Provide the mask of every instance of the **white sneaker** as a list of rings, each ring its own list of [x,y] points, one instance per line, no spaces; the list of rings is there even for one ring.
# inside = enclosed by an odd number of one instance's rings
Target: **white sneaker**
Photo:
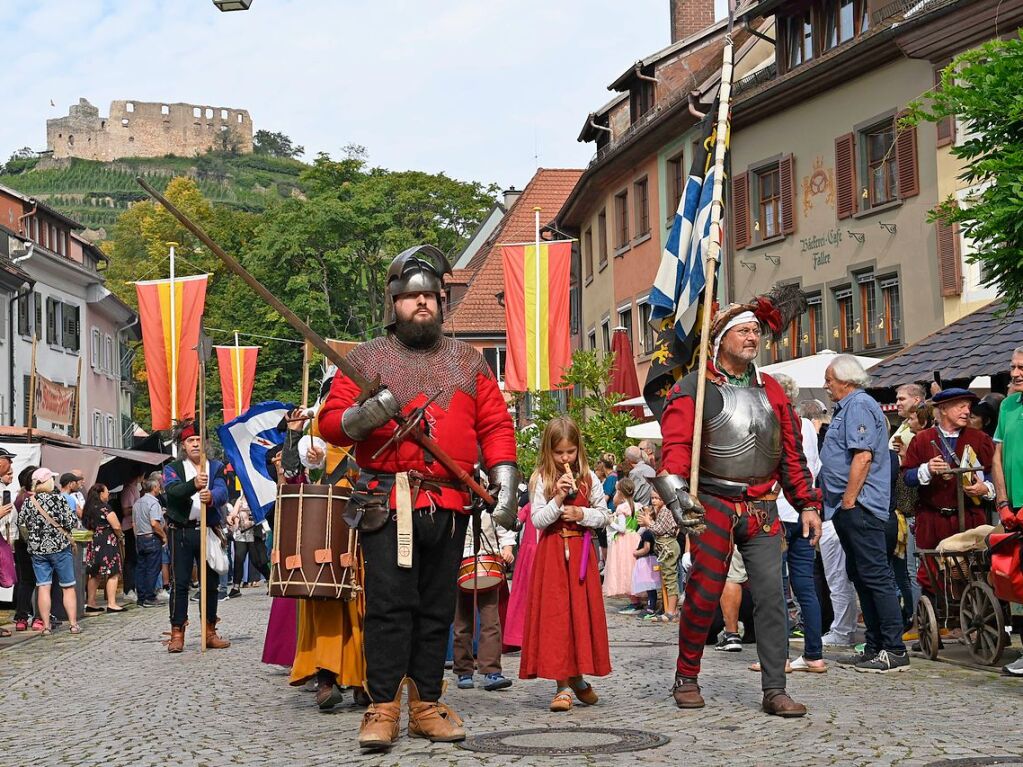
[[[1002,671],[1007,674],[1015,676],[1023,676],[1023,656],[1022,656],[1014,662],[1003,667]]]
[[[832,632],[829,632],[822,636],[822,644],[826,646],[841,647],[848,647],[853,645],[852,641],[848,638],[844,638]]]

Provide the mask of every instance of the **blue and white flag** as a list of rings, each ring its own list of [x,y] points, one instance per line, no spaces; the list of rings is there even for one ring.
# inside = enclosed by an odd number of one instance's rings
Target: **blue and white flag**
[[[651,306],[651,322],[657,334],[653,356],[644,388],[644,397],[655,416],[660,417],[664,399],[674,382],[693,369],[698,359],[700,322],[703,310],[711,310],[705,301],[706,273],[706,256],[710,243],[711,217],[715,171],[713,164],[716,133],[717,99],[700,126],[701,141],[696,144],[691,168],[649,298]]]
[[[254,520],[260,523],[273,508],[277,498],[277,482],[271,475],[267,466],[267,453],[284,443],[287,429],[282,427],[282,422],[296,406],[276,401],[257,403],[236,418],[218,428],[218,434],[227,459],[231,464],[239,480]]]

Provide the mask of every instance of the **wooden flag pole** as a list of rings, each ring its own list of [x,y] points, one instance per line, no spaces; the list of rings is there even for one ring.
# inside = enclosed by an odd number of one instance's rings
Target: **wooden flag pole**
[[[170,334],[169,340],[170,344],[170,419],[172,428],[178,419],[177,387],[178,343],[176,309],[176,290],[175,283],[176,259],[175,248],[177,243],[169,241],[169,312]]]
[[[27,419],[27,439],[31,444],[33,436],[33,427],[35,403],[36,374],[37,346],[38,339],[33,335],[31,354],[31,365]]]
[[[723,215],[723,182],[728,124],[728,116],[733,67],[732,57],[733,47],[730,32],[725,39],[717,121],[713,172],[714,178],[710,216],[711,224],[705,270],[705,284],[701,323],[697,385],[690,479],[690,494],[697,496],[699,486],[700,452],[702,447],[703,413],[706,391],[706,380],[711,317],[715,291],[715,280],[721,245],[721,219]]]
[[[311,354],[312,350],[309,341],[304,338],[303,345],[302,382],[302,393],[301,406],[303,410],[308,409],[309,395]]]

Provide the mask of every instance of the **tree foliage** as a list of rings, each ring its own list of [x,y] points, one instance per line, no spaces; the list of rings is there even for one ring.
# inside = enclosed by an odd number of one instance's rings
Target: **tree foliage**
[[[517,433],[518,461],[523,476],[530,476],[537,466],[540,436],[549,421],[559,415],[568,414],[579,425],[591,467],[602,454],[611,452],[619,461],[623,456],[625,448],[632,442],[626,435],[626,429],[637,422],[630,412],[615,409],[615,405],[623,399],[623,394],[608,391],[614,358],[608,354],[601,360],[595,351],[578,350],[573,354],[571,366],[565,372],[559,385],[569,387],[580,393],[569,398],[567,412],[556,395],[550,392],[529,392],[533,403],[533,425]]]
[[[931,219],[958,224],[962,233],[973,241],[975,249],[969,261],[981,263],[989,285],[996,287],[1009,311],[1023,305],[1023,98],[1019,89],[1023,80],[1023,35],[1022,31],[1017,38],[993,41],[959,55],[943,70],[940,84],[923,99],[910,105],[909,124],[955,117],[966,132],[958,137],[951,151],[966,166],[961,178],[976,191],[966,205],[960,206],[953,196],[943,201],[931,211]]]
[[[273,132],[265,130],[258,130],[253,137],[253,151],[258,154],[266,154],[277,157],[294,159],[303,155],[305,151],[303,146],[294,144],[291,138],[282,132]]]
[[[192,179],[179,177],[167,184],[167,198],[207,231],[228,253],[234,254],[249,271],[322,336],[358,341],[380,334],[384,277],[391,259],[402,249],[421,243],[433,243],[450,256],[457,252],[492,206],[497,187],[452,180],[445,175],[369,168],[362,147],[348,147],[338,161],[321,154],[298,178],[303,193],[278,202],[260,214],[212,205]],[[177,242],[178,275],[210,273],[204,322],[216,344],[233,344],[232,330],[240,330],[242,343],[261,345],[252,401],[275,399],[298,402],[301,395],[302,348],[298,334],[155,202],[138,202],[119,217],[111,239],[102,245],[111,257],[107,286],[133,307],[137,302],[133,281],[168,277],[168,242]],[[145,427],[151,422],[142,353],[136,360],[136,420]],[[222,415],[219,378],[214,361],[207,376],[209,424],[216,425]],[[311,396],[315,396],[317,376],[314,370]]]

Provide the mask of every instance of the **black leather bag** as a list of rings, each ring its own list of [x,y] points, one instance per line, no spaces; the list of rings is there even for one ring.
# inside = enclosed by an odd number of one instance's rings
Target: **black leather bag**
[[[363,533],[371,533],[383,529],[391,515],[390,497],[395,481],[394,475],[374,475],[363,472],[360,476],[345,511],[344,519],[349,526]]]

